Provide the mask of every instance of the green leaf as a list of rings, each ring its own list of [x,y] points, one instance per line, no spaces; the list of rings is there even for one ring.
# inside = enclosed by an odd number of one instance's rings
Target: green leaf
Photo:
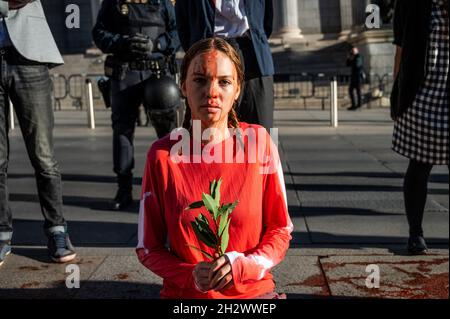
[[[216,180],[213,180],[210,185],[210,192],[211,196],[213,196],[214,198],[215,194],[214,196],[215,192],[217,183]]]
[[[208,210],[213,216],[215,222],[217,220],[218,212],[218,208],[214,200],[210,195],[203,193],[202,196],[203,202],[205,206]]]
[[[204,227],[210,228],[208,219],[207,218],[203,213],[201,213],[198,218],[199,218],[199,219],[203,224],[204,225],[206,226]]]
[[[227,224],[229,219],[227,215],[221,215],[220,218],[219,226],[218,231],[218,235],[221,239],[224,230]]]
[[[228,209],[229,214],[233,213],[232,212],[236,207],[239,202],[239,200],[237,200],[232,204],[231,205]]]
[[[203,254],[208,258],[212,260],[214,260],[213,256],[208,253],[205,251],[201,249],[191,245],[187,244],[185,244],[189,247],[201,252]]]
[[[217,237],[211,228],[210,229],[209,223],[205,216],[202,213],[200,216],[195,219],[200,231],[209,241],[215,245],[217,245],[218,241]]]
[[[200,208],[204,206],[203,201],[198,201],[193,203],[192,203],[186,208],[184,209],[187,210]]]
[[[228,211],[232,204],[231,203],[229,204],[223,205],[220,210],[220,214],[223,215],[227,213],[228,213]]]
[[[225,227],[223,231],[223,233],[221,237],[221,252],[224,254],[228,246],[229,240],[229,227],[231,219],[232,218],[229,218]]]
[[[191,224],[198,240],[202,242],[206,245],[210,247],[215,249],[217,245],[217,241],[209,236],[208,235],[208,234],[203,231],[201,226],[197,223],[195,222],[191,222]]]
[[[217,207],[220,206],[220,200],[221,196],[220,189],[222,183],[222,179],[221,177],[217,183],[215,191],[213,195],[211,196],[213,196]]]

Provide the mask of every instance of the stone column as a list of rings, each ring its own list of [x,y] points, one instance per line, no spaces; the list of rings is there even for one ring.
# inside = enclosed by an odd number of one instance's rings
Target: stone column
[[[284,40],[290,40],[300,39],[304,38],[298,25],[298,0],[278,0],[273,3],[279,7],[275,10],[279,13],[278,20],[278,29],[275,30],[274,36],[280,38]]]
[[[340,0],[341,25],[341,32],[339,36],[340,39],[345,40],[351,33],[351,32],[353,25],[353,20],[352,1],[350,0]]]

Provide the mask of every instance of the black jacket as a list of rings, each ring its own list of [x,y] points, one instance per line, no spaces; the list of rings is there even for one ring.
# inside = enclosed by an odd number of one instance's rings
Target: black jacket
[[[347,66],[351,67],[351,81],[353,84],[363,82],[364,78],[363,60],[360,54],[356,54],[352,59],[348,57],[346,62]]]
[[[391,95],[391,114],[394,119],[400,116],[411,106],[420,87],[424,79],[425,75],[428,47],[429,28],[431,20],[431,16],[432,0],[397,0],[395,7],[393,28],[394,26],[394,39],[393,43],[398,46],[402,47],[402,53],[400,66],[398,74],[395,80]]]
[[[142,33],[147,28],[159,30],[157,36],[159,41],[164,40],[165,45],[163,54],[168,55],[173,54],[179,49],[180,45],[177,31],[175,13],[173,5],[167,0],[153,1],[158,4],[153,5],[151,0],[147,2],[148,9],[147,14],[144,12],[140,12],[136,15],[130,9],[128,14],[122,13],[122,6],[130,6],[123,0],[104,0],[98,15],[96,23],[92,31],[93,38],[96,45],[105,53],[116,54],[117,49],[122,36],[127,35],[131,36],[138,32]],[[151,12],[151,7],[158,8],[157,14]]]
[[[191,45],[202,39],[212,37],[214,34],[215,9],[212,0],[176,0],[176,12],[178,31],[183,50],[187,51]],[[259,70],[262,76],[274,75],[274,69],[273,60],[268,40],[272,32],[273,20],[273,0],[245,0],[245,8],[249,24],[251,37]]]

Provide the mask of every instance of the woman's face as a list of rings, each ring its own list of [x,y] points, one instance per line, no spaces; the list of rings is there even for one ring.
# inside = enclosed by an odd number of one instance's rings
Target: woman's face
[[[238,99],[240,92],[240,88],[238,82],[236,69],[232,61],[223,53],[216,50],[197,55],[191,62],[188,69],[186,81],[182,85],[181,89],[183,94],[186,98],[191,109],[192,119],[201,121],[203,127],[227,127],[228,115],[234,103]]]

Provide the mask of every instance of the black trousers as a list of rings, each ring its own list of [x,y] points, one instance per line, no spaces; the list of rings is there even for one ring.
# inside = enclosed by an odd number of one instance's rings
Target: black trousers
[[[8,127],[9,110],[8,96],[11,99],[22,133],[29,158],[34,169],[41,211],[45,219],[44,228],[49,228],[55,226],[67,226],[62,213],[62,194],[61,177],[53,149],[53,133],[54,121],[51,98],[51,82],[47,66],[31,62],[27,65],[17,65],[11,55],[15,52],[2,49],[0,53],[1,72],[0,83],[0,233],[12,233],[12,215],[8,201],[7,174],[9,155]]]
[[[244,65],[245,79],[243,90],[237,110],[238,120],[253,124],[258,124],[268,129],[273,128],[274,96],[274,91],[273,76],[263,76],[260,71],[250,34],[246,33],[243,37],[226,39],[238,52]]]
[[[268,130],[273,127],[274,98],[273,83],[273,76],[267,76],[265,77],[261,77],[255,78],[245,81],[244,90],[241,101],[237,108],[238,120],[250,123],[262,125],[264,127]]]
[[[358,81],[352,80],[349,86],[349,94],[351,101],[352,108],[360,108],[361,106],[361,83]],[[356,99],[355,96],[355,91],[356,93]]]
[[[157,133],[159,139],[172,131],[177,125],[177,114],[175,109],[166,114],[158,115],[154,111],[158,109],[156,105],[147,105],[144,101],[144,92],[146,81],[144,81],[121,90],[119,87],[123,84],[118,81],[112,80],[111,100],[113,137],[113,170],[117,175],[119,188],[125,191],[131,191],[132,187],[132,171],[134,167],[134,136],[136,123],[139,115],[139,106],[143,104]]]

